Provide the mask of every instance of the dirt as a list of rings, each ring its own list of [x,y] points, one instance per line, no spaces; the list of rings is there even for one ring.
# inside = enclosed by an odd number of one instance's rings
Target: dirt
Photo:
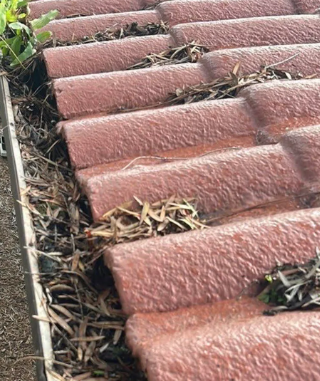
[[[9,172],[6,160],[0,157],[0,380],[5,381],[35,381],[35,375],[33,362],[22,358],[33,355],[33,350],[27,303],[26,298],[23,271],[21,264],[18,236],[13,206],[13,202],[10,185]]]

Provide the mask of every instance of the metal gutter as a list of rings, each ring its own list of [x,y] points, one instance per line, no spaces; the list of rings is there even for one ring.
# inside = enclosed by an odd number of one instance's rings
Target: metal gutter
[[[37,381],[55,381],[58,379],[51,374],[53,361],[53,351],[49,323],[45,321],[41,321],[31,316],[37,316],[41,319],[48,319],[46,308],[46,300],[38,276],[39,271],[35,245],[36,241],[31,217],[29,210],[25,207],[27,199],[24,193],[26,187],[23,164],[18,141],[16,134],[13,111],[8,83],[5,77],[1,75],[0,80],[0,114],[2,123],[8,161],[10,171],[11,185],[13,196],[22,257],[22,261],[25,277],[26,290],[30,316],[33,340],[35,351],[35,356],[44,359],[44,361],[40,359],[36,360]]]

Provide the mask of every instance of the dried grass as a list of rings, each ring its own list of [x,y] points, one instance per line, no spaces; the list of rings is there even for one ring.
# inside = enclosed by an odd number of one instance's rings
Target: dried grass
[[[142,69],[152,67],[170,65],[177,64],[192,63],[196,63],[203,55],[205,53],[209,51],[207,48],[194,42],[193,42],[174,48],[170,48],[160,53],[153,53],[148,55],[140,62],[134,65],[130,66],[127,70],[131,70]]]
[[[301,264],[279,264],[270,273],[265,276],[266,286],[259,296],[259,299],[272,306],[272,308],[263,312],[267,315],[274,315],[278,313],[286,311],[305,310],[319,308],[320,304],[320,252],[318,248],[316,251],[316,257],[305,263]]]
[[[164,104],[165,105],[190,104],[191,103],[202,101],[216,100],[236,97],[242,89],[252,85],[266,82],[272,80],[298,80],[304,77],[299,73],[294,74],[281,70],[276,69],[274,65],[270,66],[263,66],[260,71],[247,75],[241,75],[240,72],[241,66],[239,62],[226,77],[217,79],[209,83],[201,84],[184,88],[178,88],[175,93],[168,97]]]
[[[125,205],[112,209],[103,216],[100,223],[86,230],[88,237],[92,238],[96,237],[103,238],[105,244],[116,244],[124,242],[129,242],[141,239],[188,231],[189,230],[198,230],[206,228],[205,221],[201,221],[195,206],[195,199],[181,199],[173,196],[169,199],[150,204],[135,198],[135,203],[131,202]]]
[[[290,80],[310,79],[315,77],[315,75],[307,76],[303,76],[300,72],[294,73],[277,69],[276,67],[296,57],[295,55],[281,62],[266,66],[261,66],[260,70],[251,74],[245,75],[241,75],[241,62],[237,63],[231,72],[224,77],[216,79],[209,83],[202,83],[192,86],[182,88],[178,88],[163,101],[159,103],[154,104],[143,107],[128,109],[120,108],[115,112],[127,112],[165,107],[182,104],[188,104],[196,102],[226,99],[235,97],[239,94],[241,90],[249,86],[274,80]],[[154,57],[158,55],[150,55],[136,65],[145,65],[149,59],[148,57]],[[159,57],[168,55],[167,51],[159,54]],[[169,55],[169,60],[173,64],[180,63],[171,60]],[[160,62],[155,62],[155,65],[160,65]],[[127,69],[135,68],[132,66]]]

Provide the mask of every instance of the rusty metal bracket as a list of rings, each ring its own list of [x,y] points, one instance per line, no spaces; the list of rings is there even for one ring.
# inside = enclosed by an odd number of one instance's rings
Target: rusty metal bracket
[[[23,165],[18,139],[17,139],[10,94],[8,83],[5,77],[1,75],[0,80],[0,113],[5,143],[4,151],[7,155],[10,172],[12,193],[15,201],[14,203],[18,229],[22,260],[22,264],[24,269],[27,297],[29,308],[33,340],[35,349],[35,356],[42,360],[37,360],[36,365],[37,377],[38,381],[57,381],[56,377],[51,374],[53,361],[53,351],[46,307],[46,300],[44,296],[42,287],[38,280],[39,269],[35,247],[35,236],[31,216],[26,206],[26,196],[24,192],[26,188]],[[32,317],[37,315],[37,319]]]

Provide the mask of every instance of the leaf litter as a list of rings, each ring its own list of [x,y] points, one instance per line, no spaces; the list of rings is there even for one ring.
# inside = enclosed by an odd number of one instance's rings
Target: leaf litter
[[[299,73],[293,73],[275,68],[278,64],[261,66],[260,70],[251,74],[245,75],[241,75],[241,63],[239,62],[234,66],[233,70],[224,77],[216,79],[209,83],[202,83],[192,86],[181,88],[177,88],[174,93],[168,95],[168,97],[162,102],[144,107],[132,109],[119,109],[118,112],[126,112],[161,107],[165,107],[183,104],[188,104],[196,102],[226,99],[238,96],[241,90],[249,86],[273,80],[297,80],[310,78],[314,78],[316,75],[308,76],[306,77]],[[144,62],[149,58],[145,58]]]
[[[199,218],[195,205],[195,199],[182,199],[172,196],[171,198],[150,204],[149,202],[143,202],[135,197],[135,202],[131,202],[113,209],[108,212],[101,218],[101,222],[85,230],[89,239],[97,238],[95,244],[99,243],[99,238],[104,238],[103,244],[116,244],[124,242],[129,242],[141,239],[188,231],[189,230],[201,230],[207,228],[204,221]]]
[[[200,45],[195,42],[193,42],[177,47],[168,49],[160,53],[153,53],[148,55],[140,62],[134,65],[130,66],[127,70],[132,70],[141,69],[158,66],[170,65],[174,64],[195,63],[202,57],[204,53],[206,53],[210,50],[204,46]]]
[[[206,221],[199,219],[195,199],[185,199],[174,196],[169,199],[150,204],[137,198],[129,204],[120,206],[106,213],[98,224],[93,224],[88,201],[80,192],[69,163],[65,144],[56,133],[56,127],[59,117],[47,78],[38,75],[46,72],[36,59],[22,73],[12,72],[8,76],[12,95],[18,137],[24,163],[29,201],[26,205],[32,216],[37,242],[37,255],[39,259],[40,279],[47,301],[47,319],[50,323],[55,361],[55,370],[58,379],[73,380],[84,380],[96,377],[112,380],[143,380],[145,375],[138,371],[135,363],[125,345],[123,332],[125,321],[111,275],[102,264],[101,253],[106,246],[156,236],[206,228]],[[298,79],[289,73],[277,70],[270,66],[257,73],[244,77],[238,75],[239,65],[229,75],[210,84],[177,91],[174,98],[163,105],[220,98],[226,96],[235,96],[239,88],[272,79]]]
[[[185,88],[178,88],[175,93],[168,97],[165,103],[169,105],[186,104],[195,103],[193,102],[216,100],[236,97],[243,88],[272,80],[298,80],[304,77],[299,73],[294,75],[288,72],[276,69],[275,67],[265,66],[261,67],[261,70],[249,75],[240,75],[239,72],[241,66],[239,62],[230,73],[226,77],[217,79],[209,83],[203,83]]]
[[[121,39],[154,35],[167,34],[169,30],[168,24],[162,21],[160,21],[156,23],[138,24],[137,22],[133,22],[121,28],[107,28],[106,30],[97,32],[92,36],[86,36],[81,39],[77,40],[67,41],[62,41],[58,39],[54,38],[43,45],[46,48],[51,47],[66,46],[79,45],[100,42],[112,41]]]
[[[123,332],[125,320],[110,273],[103,279],[106,284],[99,288],[94,282],[96,275],[100,273],[101,261],[95,261],[93,253],[97,250],[88,239],[85,230],[93,223],[88,202],[80,193],[70,166],[65,145],[56,134],[55,127],[59,117],[49,90],[42,86],[35,91],[26,84],[31,73],[37,79],[37,71],[34,63],[30,63],[29,72],[19,73],[15,72],[8,75],[10,83],[17,132],[23,159],[27,187],[26,192],[29,202],[25,205],[31,213],[37,242],[36,254],[39,260],[39,278],[46,296],[47,312],[46,321],[50,322],[55,362],[55,372],[63,379],[70,380],[87,373],[89,378],[97,375],[112,380],[144,380],[144,375],[138,371],[129,351],[125,345]]]
[[[47,312],[46,321],[50,322],[54,354],[55,371],[59,377],[68,380],[81,380],[84,373],[88,379],[97,376],[112,380],[143,380],[145,375],[138,371],[135,362],[125,344],[123,331],[126,318],[122,312],[118,296],[110,273],[103,265],[101,255],[105,247],[123,242],[128,242],[153,236],[184,232],[189,230],[204,229],[197,212],[195,199],[174,197],[150,204],[136,199],[129,203],[120,206],[106,213],[98,224],[93,224],[88,201],[81,194],[70,166],[65,145],[56,134],[55,126],[59,119],[50,90],[43,85],[35,91],[26,85],[30,74],[38,75],[36,63],[30,63],[29,72],[18,73],[17,71],[8,75],[10,83],[17,132],[23,159],[27,188],[25,192],[29,201],[25,206],[29,210],[32,217],[37,243],[36,254],[39,260],[39,278],[46,296]]]
[[[278,264],[270,273],[265,276],[265,287],[258,297],[262,301],[273,306],[264,312],[265,315],[274,315],[281,312],[290,311],[315,309],[320,307],[320,251],[317,247],[316,252],[316,256],[307,262],[302,264]]]

